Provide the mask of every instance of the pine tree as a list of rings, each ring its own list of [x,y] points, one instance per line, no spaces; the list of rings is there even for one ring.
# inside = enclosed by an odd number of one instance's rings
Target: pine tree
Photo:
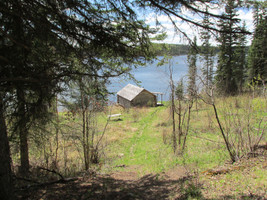
[[[213,81],[213,77],[214,71],[213,73],[214,61],[214,54],[215,56],[214,50],[211,46],[210,42],[211,36],[210,32],[206,29],[203,29],[201,32],[201,40],[203,41],[201,51],[201,58],[203,62],[203,66],[201,70],[204,77],[204,79],[205,87],[208,88],[212,85]],[[208,15],[205,15],[203,21],[203,25],[207,26],[210,25]]]
[[[191,45],[191,47],[187,56],[188,68],[189,68],[188,73],[188,92],[190,99],[192,99],[196,97],[197,93],[196,81],[197,71],[196,60],[197,62],[197,52],[198,54],[197,45],[197,41],[195,36],[194,39]]]

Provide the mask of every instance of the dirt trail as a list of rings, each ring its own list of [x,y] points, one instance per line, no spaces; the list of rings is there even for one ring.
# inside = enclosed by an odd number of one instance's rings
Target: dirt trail
[[[199,179],[195,176],[189,173],[185,167],[178,166],[166,172],[158,174],[149,174],[139,177],[138,172],[138,166],[126,166],[123,171],[117,171],[107,175],[95,174],[88,176],[79,177],[74,181],[49,185],[45,187],[31,187],[24,190],[16,192],[17,199],[40,200],[63,200],[127,200],[167,200],[200,199],[204,200],[211,199],[244,199],[263,200],[267,198],[264,188],[251,190],[244,189],[241,193],[233,193],[232,190],[238,183],[233,182],[222,184],[217,188],[212,186],[209,182],[218,183],[225,179],[226,174],[203,175],[209,180],[199,182]],[[245,162],[240,163],[241,167],[230,165],[224,166],[236,169],[234,171],[228,170],[227,173],[238,171],[240,175],[247,174],[244,177],[254,176],[252,168],[256,162],[258,167],[266,169],[266,158],[261,159],[250,159]]]
[[[63,200],[72,199],[100,199],[112,200],[133,199],[145,199],[149,200],[162,199],[176,199],[179,197],[176,195],[182,192],[178,192],[181,188],[190,177],[186,175],[185,168],[179,167],[168,172],[160,174],[148,174],[140,178],[138,177],[138,173],[134,171],[127,171],[115,172],[109,175],[96,175],[89,177],[80,177],[75,181],[63,184],[56,184],[48,186],[44,188],[32,188],[20,194],[20,199],[65,199]]]

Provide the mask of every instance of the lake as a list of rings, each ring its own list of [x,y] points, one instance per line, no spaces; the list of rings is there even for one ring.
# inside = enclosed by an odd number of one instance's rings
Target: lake
[[[138,68],[133,70],[132,73],[137,80],[140,81],[139,86],[142,87],[151,92],[160,92],[164,94],[163,99],[164,101],[169,100],[170,94],[170,85],[169,87],[170,78],[169,65],[171,64],[173,67],[173,78],[175,85],[182,77],[186,77],[188,72],[187,55],[182,55],[180,56],[173,56],[168,63],[161,66],[157,66],[159,61],[157,60],[151,64],[147,64],[146,66],[142,66]],[[129,83],[137,85],[134,81],[118,77],[118,78],[111,78],[111,84],[107,86],[109,92],[114,92],[115,94],[121,89]],[[110,95],[109,100],[112,102],[116,102],[116,95]],[[197,65],[200,69],[201,65],[200,59],[198,59]],[[163,57],[159,57],[160,60]]]

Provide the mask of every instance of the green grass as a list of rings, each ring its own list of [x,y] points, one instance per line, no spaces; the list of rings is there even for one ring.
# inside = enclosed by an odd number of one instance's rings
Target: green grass
[[[227,158],[227,154],[224,145],[211,142],[211,141],[201,139],[193,137],[194,133],[190,133],[188,138],[186,151],[183,156],[178,155],[174,155],[171,143],[171,123],[168,123],[169,118],[168,113],[168,107],[160,107],[156,108],[148,108],[138,122],[130,124],[137,129],[130,137],[120,141],[119,144],[111,145],[109,151],[123,153],[123,157],[114,161],[112,165],[114,166],[121,165],[132,166],[130,165],[139,166],[139,174],[152,173],[158,173],[169,169],[177,165],[182,165],[186,164],[193,165],[197,165],[200,170],[204,170],[208,168],[216,166],[224,162]],[[200,136],[212,140],[218,140],[218,135],[208,133],[204,133]],[[162,130],[167,130],[168,137],[167,144],[163,144]],[[130,115],[124,117],[124,123],[131,120]],[[111,124],[116,126],[116,123]]]
[[[114,166],[123,164],[128,166],[132,165],[140,167],[140,171],[138,172],[142,174],[152,172],[159,172],[165,169],[169,162],[171,152],[171,148],[163,144],[161,135],[152,126],[153,123],[158,117],[157,113],[165,109],[162,107],[152,108],[141,117],[138,123],[133,123],[133,126],[137,128],[137,131],[134,132],[131,138],[124,139],[120,142],[121,146],[120,145],[119,151],[125,155],[120,159],[116,160],[113,164]],[[116,151],[117,145],[115,147],[111,147],[112,151]],[[131,119],[124,118],[125,121],[131,121]]]
[[[100,160],[107,167],[102,169],[112,171],[117,165],[135,166],[140,175],[151,173],[159,173],[167,170],[177,165],[187,165],[197,167],[200,172],[224,164],[229,158],[211,106],[199,101],[196,109],[196,105],[193,106],[191,118],[190,128],[185,150],[183,155],[174,154],[172,148],[172,125],[168,103],[167,101],[164,106],[153,108],[134,108],[125,110],[120,107],[111,107],[105,112],[98,113],[97,118],[98,130],[96,135],[96,139],[100,137],[107,122],[107,115],[111,114],[122,113],[121,121],[111,120],[109,123],[103,141],[105,156]],[[234,120],[236,115],[232,115],[228,118],[227,112],[238,113],[245,119],[248,114],[252,115],[251,124],[258,128],[259,119],[264,119],[261,126],[266,125],[267,108],[267,104],[264,98],[255,98],[253,99],[248,96],[240,96],[218,99],[216,100],[219,116],[224,126],[227,120]],[[77,171],[83,168],[82,159],[83,155],[81,142],[77,138],[82,136],[81,129],[82,119],[80,115],[73,116],[65,112],[59,114],[61,130],[60,134],[59,153],[60,161],[62,166],[63,160],[63,151],[67,152],[67,158],[68,162],[75,166]],[[42,152],[44,151],[37,146],[32,145],[31,151],[31,156],[42,160]],[[53,134],[46,139],[49,143],[45,145],[45,151],[50,152],[55,148],[55,140]],[[18,154],[14,154],[13,159],[17,162]],[[252,113],[248,113],[247,109],[250,104]],[[53,126],[51,130],[53,133]]]
[[[139,108],[131,109],[123,113],[123,120],[119,122],[111,122],[110,127],[114,132],[114,134],[118,133],[118,127],[126,127],[123,133],[126,135],[119,138],[114,142],[110,144],[108,151],[114,155],[123,154],[123,156],[119,158],[114,157],[109,165],[116,166],[120,165],[133,166],[137,166],[138,172],[142,175],[148,173],[158,173],[169,169],[177,165],[189,165],[197,167],[199,171],[202,171],[222,165],[230,159],[217,124],[213,115],[212,107],[207,105],[202,102],[198,103],[198,111],[193,108],[189,135],[187,142],[187,147],[183,155],[174,155],[172,148],[171,136],[172,132],[172,124],[170,118],[169,108],[166,106],[154,108]],[[228,109],[236,110],[241,109],[245,110],[248,103],[248,97],[233,97],[217,101],[217,105],[220,113],[225,112],[225,106],[228,102]],[[253,107],[252,114],[259,115],[262,117],[266,115],[266,102],[261,98],[251,100]],[[162,141],[165,133],[165,143]]]
[[[252,192],[261,194],[267,186],[266,179],[266,165],[263,161],[259,162],[256,160],[247,164],[249,167],[213,177],[205,176],[203,172],[209,169],[215,169],[228,163],[230,159],[220,132],[211,106],[207,105],[202,102],[198,102],[198,111],[195,106],[193,107],[190,126],[189,133],[184,154],[174,153],[172,147],[172,124],[169,107],[165,106],[153,108],[133,108],[126,111],[120,107],[109,108],[112,112],[105,112],[97,113],[97,133],[94,140],[99,139],[107,122],[107,115],[112,114],[122,113],[121,120],[113,120],[109,121],[106,132],[101,143],[101,156],[100,163],[95,165],[91,165],[91,168],[98,170],[103,173],[111,173],[115,171],[133,171],[138,173],[140,177],[146,174],[155,174],[171,170],[177,166],[183,166],[192,171],[198,171],[200,179],[203,183],[203,192],[208,194],[209,198],[215,198],[229,193],[230,196],[237,199],[244,194],[247,195]],[[258,134],[257,130],[259,127],[259,120],[262,120],[261,127],[266,126],[267,108],[267,101],[263,98],[256,98],[252,99],[248,96],[240,96],[218,99],[216,99],[216,105],[218,110],[219,116],[222,121],[224,128],[232,128],[230,132],[232,134],[239,130],[234,128],[246,127],[247,119],[250,115],[250,124],[253,137]],[[75,175],[84,169],[83,159],[82,140],[82,120],[81,116],[77,114],[74,118],[66,115],[66,113],[59,113],[60,123],[58,158],[59,172],[67,176]],[[44,139],[39,144],[35,144],[32,137],[30,140],[30,153],[31,165],[42,165],[46,167],[45,156],[48,156],[48,169],[51,165],[55,154],[55,126],[49,127],[50,134],[43,134]],[[12,159],[15,164],[19,162],[19,154],[12,145]],[[194,196],[197,189],[192,186],[192,188],[184,188],[184,193]],[[266,144],[266,135],[263,136],[262,144]],[[252,110],[248,110],[250,104]],[[229,116],[229,112],[235,114]],[[239,120],[241,124],[235,123]]]
[[[226,194],[235,198],[240,199],[240,196],[244,196],[249,197],[246,199],[258,199],[257,196],[252,196],[255,195],[266,197],[266,189],[267,185],[266,176],[266,169],[264,169],[264,165],[266,168],[266,164],[262,158],[256,158],[254,159],[245,161],[241,163],[242,167],[236,170],[230,172],[226,174],[219,175],[214,177],[207,177],[203,176],[202,179],[205,184],[205,189],[203,190],[208,190],[210,197],[215,198],[219,196],[223,196]],[[231,167],[233,166],[228,166]]]

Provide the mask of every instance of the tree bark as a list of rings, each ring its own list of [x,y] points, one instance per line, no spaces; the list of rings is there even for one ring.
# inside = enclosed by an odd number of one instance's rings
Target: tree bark
[[[9,143],[7,135],[7,130],[5,121],[4,114],[2,95],[0,93],[0,195],[1,199],[4,199],[9,200],[14,199],[13,190],[13,185],[11,167],[11,161],[10,154]]]

